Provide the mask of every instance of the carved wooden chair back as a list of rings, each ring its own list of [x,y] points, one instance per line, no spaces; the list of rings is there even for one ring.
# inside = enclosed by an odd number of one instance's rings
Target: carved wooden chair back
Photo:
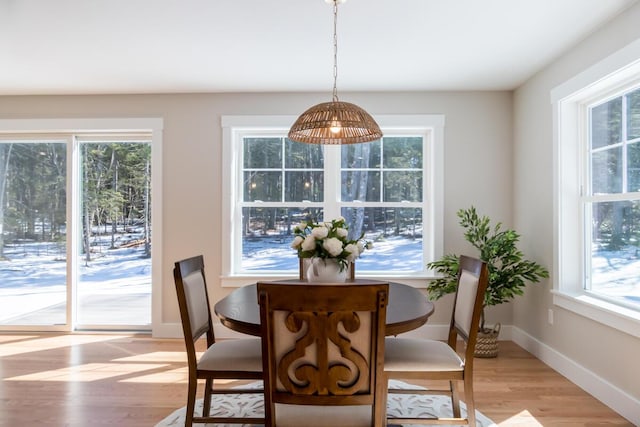
[[[261,317],[266,425],[312,425],[315,421],[324,426],[333,424],[325,416],[341,414],[335,425],[383,425],[384,407],[379,390],[384,354],[384,343],[388,284],[379,282],[351,284],[291,284],[272,282],[261,282],[257,286]],[[312,406],[322,409],[316,412]],[[334,406],[329,411],[325,406]],[[291,406],[298,406],[292,412]]]

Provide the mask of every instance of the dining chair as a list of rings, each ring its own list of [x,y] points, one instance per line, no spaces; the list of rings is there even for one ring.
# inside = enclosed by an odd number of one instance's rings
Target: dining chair
[[[261,341],[257,338],[216,341],[213,328],[204,269],[204,261],[201,255],[175,262],[174,277],[182,325],[186,347],[188,366],[188,392],[185,422],[185,426],[190,426],[194,423],[219,423],[262,424],[265,418],[210,416],[212,394],[263,393],[263,389],[243,388],[214,387],[214,380],[262,380],[262,372]],[[198,381],[205,379],[203,410],[199,417],[194,414]],[[206,351],[198,358],[196,348],[196,341],[206,334]]]
[[[307,271],[311,262],[311,258],[299,258],[299,281],[307,280]],[[347,278],[351,280],[355,280],[355,262],[349,262],[347,268]]]
[[[297,284],[278,282],[258,282],[257,288],[260,311],[264,380],[265,410],[265,426],[328,427],[384,426],[385,403],[381,399],[383,394],[379,387],[382,373],[386,312],[388,297],[388,283],[376,282],[357,284]]]
[[[393,337],[387,338],[385,343],[384,375],[386,387],[382,387],[386,393],[419,394],[432,395],[436,394],[450,396],[453,416],[445,419],[429,413],[419,414],[412,418],[387,415],[387,420],[391,422],[400,422],[404,424],[463,424],[476,426],[473,387],[473,364],[475,347],[485,293],[488,283],[488,272],[486,263],[480,260],[462,255],[460,259],[457,286],[451,318],[447,342],[424,339]],[[389,379],[420,380],[448,380],[448,387],[437,389],[388,389]],[[464,384],[464,400],[467,410],[467,417],[461,416],[457,384],[461,380]],[[461,354],[457,353],[458,336],[465,346]]]

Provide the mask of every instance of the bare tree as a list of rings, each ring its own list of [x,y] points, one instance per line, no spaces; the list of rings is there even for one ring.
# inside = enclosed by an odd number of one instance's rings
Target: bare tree
[[[13,146],[10,142],[9,144],[0,143],[0,259],[4,258],[4,216],[6,188],[9,168],[9,162]]]

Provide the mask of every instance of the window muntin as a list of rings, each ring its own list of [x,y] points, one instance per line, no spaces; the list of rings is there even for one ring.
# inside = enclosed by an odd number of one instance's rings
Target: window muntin
[[[583,198],[586,268],[584,289],[599,297],[610,299],[623,305],[640,309],[640,197],[640,134],[638,130],[640,118],[640,88],[634,88],[606,100],[594,103],[586,108],[589,130],[587,143],[589,156],[586,180],[588,191]]]
[[[374,248],[358,260],[358,274],[381,272],[388,274],[425,274],[426,260],[433,258],[434,250],[441,250],[441,232],[434,231],[434,205],[426,203],[427,188],[434,185],[436,173],[432,168],[434,163],[434,129],[385,131],[385,138],[372,143],[341,146],[316,146],[291,142],[285,137],[286,129],[252,128],[234,116],[233,121],[244,123],[240,128],[226,127],[232,149],[225,154],[238,165],[230,178],[239,185],[229,191],[235,201],[229,201],[231,251],[225,261],[230,275],[257,274],[277,275],[297,272],[298,262],[295,252],[290,247],[292,227],[309,215],[326,220],[341,215],[351,221],[353,234],[365,231],[365,238],[374,241]],[[269,154],[262,159],[259,152],[246,152],[262,148],[258,139],[268,141]],[[274,190],[255,193],[267,180]],[[422,235],[425,228],[430,231],[427,243],[423,241]],[[430,193],[434,203],[439,192],[432,189]],[[423,226],[424,217],[429,222],[428,228]],[[271,175],[258,175],[259,171]]]

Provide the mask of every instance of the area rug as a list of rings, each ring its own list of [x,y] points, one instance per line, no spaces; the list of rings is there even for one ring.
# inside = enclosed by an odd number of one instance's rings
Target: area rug
[[[429,396],[409,394],[405,395],[390,394],[387,403],[388,414],[392,416],[399,416],[418,417],[441,416],[452,417],[450,399],[445,396]],[[212,407],[214,408],[214,415],[231,417],[240,415],[245,416],[260,417],[264,416],[263,399],[262,394],[240,394],[230,395],[218,395],[213,397]],[[171,427],[184,426],[185,414],[185,407],[182,407],[158,423],[155,427]],[[491,420],[476,410],[477,427],[486,427],[497,426]],[[414,388],[414,386],[395,380],[391,380],[389,385],[393,388]],[[220,427],[239,427],[239,424],[193,424],[197,426]],[[202,413],[202,399],[198,399],[196,403],[196,413]],[[466,415],[466,407],[461,401],[461,409],[463,416]],[[249,386],[260,387],[260,381]]]

